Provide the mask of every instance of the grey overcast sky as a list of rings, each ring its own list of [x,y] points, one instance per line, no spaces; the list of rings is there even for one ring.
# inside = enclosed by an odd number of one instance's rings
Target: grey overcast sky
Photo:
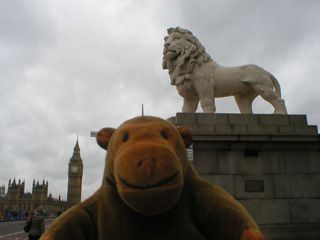
[[[168,118],[181,111],[182,98],[178,96],[175,87],[171,86],[167,70],[162,70],[163,39],[167,34],[167,28],[179,26],[193,32],[204,46],[209,55],[221,65],[234,66],[252,63],[261,66],[275,75],[279,81],[289,114],[306,114],[310,125],[320,125],[320,65],[320,1],[268,0],[226,0],[222,1],[204,0],[195,1],[187,0],[140,0],[90,1],[80,0],[56,1],[38,0],[23,1],[1,0],[0,5],[0,118],[0,185],[5,184],[6,188],[10,178],[26,180],[26,191],[31,191],[33,179],[49,181],[49,191],[57,198],[60,193],[64,200],[67,194],[67,169],[78,135],[84,166],[83,189],[82,200],[93,194],[101,184],[104,167],[105,151],[98,147],[94,138],[90,138],[90,131],[108,127],[118,127],[123,121],[141,114],[141,105],[144,104],[145,114]],[[217,100],[217,113],[239,113],[233,97]],[[273,113],[273,107],[257,97],[253,106],[255,113]]]

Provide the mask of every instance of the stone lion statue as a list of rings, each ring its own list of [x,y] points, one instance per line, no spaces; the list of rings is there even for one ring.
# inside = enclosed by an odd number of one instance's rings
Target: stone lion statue
[[[205,51],[205,49],[198,39],[193,35],[191,31],[178,27],[168,29],[168,36],[165,37],[162,65],[164,69],[168,69],[171,81],[171,85],[175,85],[179,95],[184,99],[182,112],[189,112],[193,113],[198,109],[199,100],[204,113],[212,113],[216,111],[215,102],[215,97],[221,97],[234,96],[235,99],[241,113],[252,113],[252,102],[259,95],[274,107],[274,113],[279,114],[287,114],[285,102],[281,97],[281,91],[279,83],[273,75],[257,65],[246,65],[235,67],[223,67],[216,63]]]

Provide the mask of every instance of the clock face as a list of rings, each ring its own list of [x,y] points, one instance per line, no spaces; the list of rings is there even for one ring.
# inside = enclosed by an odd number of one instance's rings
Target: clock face
[[[78,170],[78,166],[72,166],[71,171],[73,172],[77,172]]]

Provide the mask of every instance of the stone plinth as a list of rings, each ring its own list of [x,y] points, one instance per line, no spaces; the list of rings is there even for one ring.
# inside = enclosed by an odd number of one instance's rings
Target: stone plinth
[[[194,134],[193,153],[193,163],[198,172],[202,177],[223,188],[241,202],[256,220],[267,239],[320,239],[320,138],[317,127],[308,125],[306,115],[284,115],[250,114],[177,113],[176,117],[167,120],[175,125],[188,127]]]

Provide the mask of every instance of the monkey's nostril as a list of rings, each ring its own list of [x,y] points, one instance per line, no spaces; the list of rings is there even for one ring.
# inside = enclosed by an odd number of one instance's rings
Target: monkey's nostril
[[[141,167],[142,165],[142,161],[139,161],[138,163],[138,167]]]

